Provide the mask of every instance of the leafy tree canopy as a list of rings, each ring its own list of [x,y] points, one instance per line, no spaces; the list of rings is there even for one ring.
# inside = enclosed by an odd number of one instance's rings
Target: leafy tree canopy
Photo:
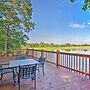
[[[30,20],[32,20],[31,15],[32,17],[32,5],[30,1],[31,0],[0,0],[0,46],[2,46],[1,49],[8,49],[12,48],[11,49],[13,48],[20,47],[20,45],[25,43],[25,41],[29,39],[28,36],[28,34],[27,33],[31,31],[33,28],[34,30],[35,24],[35,23]]]
[[[84,4],[82,8],[84,11],[89,10],[90,10],[90,0],[83,0],[84,2]],[[79,0],[70,0],[72,2],[77,1]]]

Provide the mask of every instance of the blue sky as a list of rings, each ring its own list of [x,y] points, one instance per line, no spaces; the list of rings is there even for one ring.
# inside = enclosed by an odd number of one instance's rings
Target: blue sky
[[[90,12],[88,11],[84,12],[82,9],[83,2],[80,2],[84,0],[77,1],[79,2],[72,3],[68,0],[31,0],[32,4],[33,12],[32,18],[33,20],[36,24],[36,29],[35,29],[31,32],[29,36],[30,36],[30,41],[28,42],[32,43],[43,42],[52,43],[56,43],[60,44],[65,43],[70,43],[81,44],[90,43]]]

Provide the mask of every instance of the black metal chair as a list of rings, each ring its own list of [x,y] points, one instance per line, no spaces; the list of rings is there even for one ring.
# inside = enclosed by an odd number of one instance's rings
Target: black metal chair
[[[26,59],[26,56],[24,54],[23,55],[21,51],[17,51],[15,57],[16,60],[25,59]]]
[[[15,76],[14,68],[8,67],[7,65],[9,64],[0,64],[0,77],[1,75],[0,80],[2,80],[4,74],[11,73],[13,74],[13,78],[15,84],[16,83],[15,79],[16,75]]]
[[[44,70],[44,65],[46,57],[43,57],[41,56],[38,61],[39,63],[37,67],[38,67],[38,72],[39,70],[39,68],[42,67],[43,75],[45,75]]]
[[[26,59],[26,57],[24,56],[17,56],[16,55],[15,60]]]
[[[30,79],[34,80],[34,86],[36,90],[36,64],[31,64],[33,65],[29,65],[19,66],[18,80],[19,90],[20,90],[20,79],[27,79],[32,78]]]

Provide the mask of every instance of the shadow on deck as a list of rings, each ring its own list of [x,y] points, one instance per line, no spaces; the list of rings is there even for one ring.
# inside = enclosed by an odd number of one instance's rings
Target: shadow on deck
[[[82,76],[66,70],[66,69],[58,67],[58,68],[54,65],[46,62],[45,65],[45,76],[42,75],[42,71],[40,69],[40,72],[37,72],[37,88],[36,90],[90,90],[90,79],[85,77],[86,76]],[[0,81],[0,90],[18,90],[18,85],[14,85],[12,77],[12,75],[10,74],[6,75],[4,75],[4,77],[2,81]],[[21,90],[34,90],[32,80],[22,80],[21,83]]]

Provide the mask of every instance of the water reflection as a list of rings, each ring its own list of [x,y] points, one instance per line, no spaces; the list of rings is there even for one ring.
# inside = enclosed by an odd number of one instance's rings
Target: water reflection
[[[90,49],[66,49],[64,50],[59,50],[62,52],[72,53],[85,54],[90,54]]]

